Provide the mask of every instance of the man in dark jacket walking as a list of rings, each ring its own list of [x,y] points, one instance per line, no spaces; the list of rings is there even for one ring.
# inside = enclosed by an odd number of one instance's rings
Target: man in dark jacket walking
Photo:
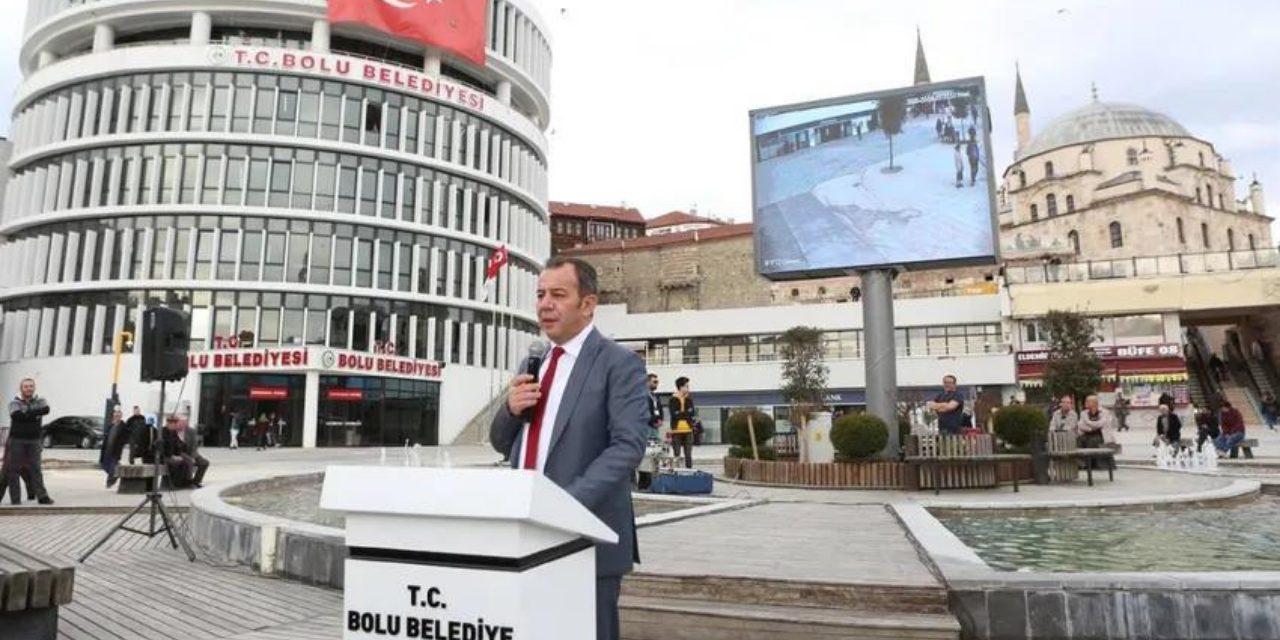
[[[33,379],[28,378],[21,381],[19,394],[9,404],[11,428],[5,463],[11,505],[21,504],[19,481],[19,471],[24,465],[30,472],[29,484],[30,492],[36,496],[39,504],[48,505],[54,504],[44,486],[41,466],[42,448],[41,440],[43,417],[49,413],[49,407],[46,401],[35,394],[36,385]]]

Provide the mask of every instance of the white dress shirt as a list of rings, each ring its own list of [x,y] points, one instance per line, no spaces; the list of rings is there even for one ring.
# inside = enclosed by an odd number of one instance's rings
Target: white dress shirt
[[[564,351],[558,362],[555,377],[550,388],[538,438],[537,470],[543,472],[552,440],[553,432],[560,404],[575,364],[587,338],[594,329],[593,323],[589,325],[570,341],[560,346]],[[527,450],[530,423],[526,423],[521,436],[521,454],[520,465],[523,469],[524,454]],[[539,381],[544,380],[553,357],[549,352],[539,370]]]

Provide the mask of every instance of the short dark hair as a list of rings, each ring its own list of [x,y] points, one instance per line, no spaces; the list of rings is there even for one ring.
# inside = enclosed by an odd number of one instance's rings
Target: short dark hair
[[[946,374],[943,378],[944,383],[949,377],[953,383],[959,382],[956,376],[952,374]]]
[[[659,376],[655,373],[648,373],[647,378],[648,379],[655,379]]]
[[[1233,407],[1232,403],[1228,400],[1224,399],[1221,404],[1222,407]]]
[[[681,376],[676,379],[675,385],[677,389],[681,388],[685,386],[689,383],[690,379],[687,377]]]
[[[549,270],[568,265],[573,267],[578,284],[578,291],[581,298],[590,295],[599,295],[598,275],[594,267],[589,263],[579,258],[563,256],[555,256],[549,260],[543,270]]]

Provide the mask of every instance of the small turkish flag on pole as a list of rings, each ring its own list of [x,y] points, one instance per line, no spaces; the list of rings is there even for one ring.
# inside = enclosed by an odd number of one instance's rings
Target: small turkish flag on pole
[[[328,0],[327,18],[332,23],[359,23],[389,34],[448,51],[481,65],[485,65],[486,0]]]
[[[486,275],[486,280],[494,279],[503,267],[509,263],[509,257],[507,247],[502,245],[492,253],[487,264]]]

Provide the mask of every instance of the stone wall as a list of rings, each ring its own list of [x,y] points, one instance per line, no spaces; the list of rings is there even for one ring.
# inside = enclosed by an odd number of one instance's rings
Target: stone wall
[[[857,276],[775,283],[756,274],[752,235],[742,235],[729,238],[682,242],[637,248],[597,250],[573,254],[590,262],[599,272],[603,304],[626,303],[630,313],[650,313],[670,311],[739,308],[774,305],[829,303],[849,300],[851,288],[860,284]],[[895,291],[901,294],[947,290],[959,291],[965,287],[994,283],[997,267],[991,266],[903,273],[895,281]]]

